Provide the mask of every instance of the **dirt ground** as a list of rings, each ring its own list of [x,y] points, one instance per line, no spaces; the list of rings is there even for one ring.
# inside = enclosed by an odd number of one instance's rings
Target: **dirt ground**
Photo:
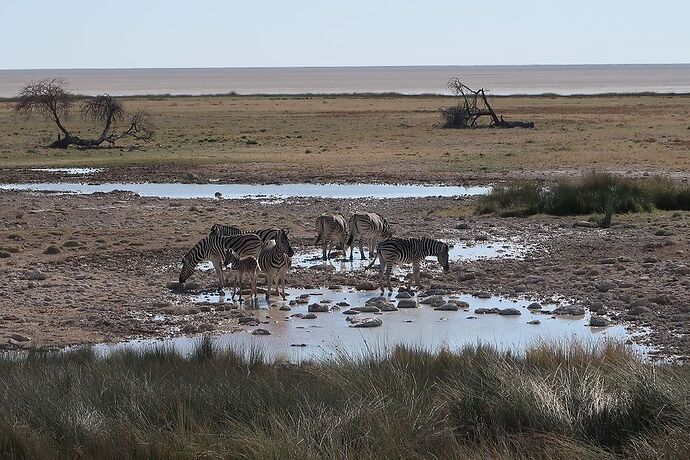
[[[143,109],[151,113],[158,128],[155,138],[147,142],[126,142],[112,149],[55,151],[40,147],[55,139],[56,128],[41,118],[28,120],[14,116],[12,102],[0,102],[0,165],[0,182],[45,180],[46,176],[6,168],[61,166],[118,166],[92,178],[99,181],[206,181],[217,178],[224,182],[337,181],[422,182],[484,182],[515,178],[552,178],[592,169],[614,171],[625,175],[661,174],[687,180],[690,169],[690,96],[524,97],[493,98],[494,108],[507,119],[534,120],[535,129],[491,129],[453,130],[439,129],[440,110],[457,102],[449,97],[227,97],[155,97],[126,99],[125,104],[129,110]],[[97,132],[97,126],[85,126],[75,116],[65,122],[83,132]]]
[[[170,324],[192,324],[196,330],[236,330],[238,310],[216,311],[192,302],[193,294],[214,289],[216,280],[211,272],[197,271],[186,290],[176,289],[181,257],[217,221],[239,224],[250,228],[278,225],[289,227],[296,252],[313,249],[315,216],[326,210],[348,213],[366,209],[386,215],[399,235],[429,235],[448,240],[495,241],[510,239],[535,244],[524,260],[497,259],[453,262],[450,273],[444,275],[436,263],[424,268],[423,286],[477,294],[486,293],[544,299],[562,295],[587,308],[604,310],[607,318],[636,330],[648,326],[652,332],[640,341],[659,347],[661,355],[690,355],[690,266],[686,258],[690,248],[690,213],[654,213],[620,217],[619,224],[607,230],[573,227],[575,219],[551,217],[514,218],[472,217],[472,199],[423,198],[419,199],[365,200],[300,199],[272,205],[259,205],[253,200],[173,200],[137,197],[123,192],[90,196],[35,195],[2,191],[0,195],[0,248],[7,257],[0,260],[0,335],[5,342],[13,333],[31,337],[33,345],[51,346],[167,335]],[[337,273],[317,266],[293,269],[288,280],[289,286],[310,288],[316,286],[356,286],[365,280],[376,281],[377,270]],[[149,320],[155,314],[164,314],[167,320],[162,323]],[[56,255],[46,253],[49,246],[57,247]]]
[[[559,294],[633,329],[650,328],[650,335],[636,339],[656,346],[661,355],[690,356],[690,212],[661,212],[616,217],[619,224],[607,230],[573,227],[574,217],[499,218],[473,215],[473,198],[433,198],[378,200],[297,199],[278,204],[261,204],[252,200],[172,200],[140,197],[122,193],[70,196],[0,191],[0,341],[7,346],[13,333],[30,337],[32,345],[53,346],[165,335],[171,324],[191,324],[206,331],[237,329],[237,310],[216,311],[192,302],[192,294],[212,289],[216,281],[210,272],[197,272],[185,290],[175,289],[181,257],[216,221],[254,228],[273,226],[289,227],[296,251],[313,250],[315,216],[325,211],[375,211],[389,218],[398,235],[426,235],[447,240],[488,241],[511,239],[536,244],[524,260],[498,259],[453,262],[447,275],[434,265],[426,267],[425,287],[546,299]],[[594,168],[630,176],[661,175],[687,182],[690,170],[690,97],[566,97],[495,98],[494,107],[508,119],[534,120],[535,130],[446,130],[438,128],[440,108],[454,103],[450,97],[228,97],[130,98],[126,107],[151,111],[159,128],[155,140],[105,149],[55,151],[42,148],[56,134],[48,122],[15,118],[12,102],[0,102],[0,183],[67,180],[80,181],[84,178],[26,170],[31,167],[84,166],[109,168],[89,177],[88,181],[225,182],[322,182],[341,181],[483,183],[520,178],[568,177]],[[294,269],[287,280],[292,287],[355,285],[376,279],[376,271],[339,273],[318,267]],[[163,312],[167,323],[150,321],[150,316]]]

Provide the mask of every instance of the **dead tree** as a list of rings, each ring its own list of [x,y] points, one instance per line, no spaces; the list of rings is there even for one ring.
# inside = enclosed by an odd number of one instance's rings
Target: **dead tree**
[[[148,139],[152,137],[154,128],[147,113],[142,111],[134,112],[125,124],[127,128],[119,132],[113,130],[115,124],[123,122],[126,118],[127,114],[122,104],[114,98],[106,94],[87,98],[79,98],[66,89],[66,83],[58,77],[30,83],[20,91],[15,109],[17,114],[29,117],[34,114],[40,114],[53,121],[59,129],[58,139],[50,144],[48,148],[60,148],[65,149],[71,145],[75,145],[82,148],[93,148],[105,143],[112,145],[121,138],[130,136],[137,139]],[[63,120],[68,118],[75,104],[79,104],[81,118],[104,124],[99,136],[95,138],[82,138],[75,134],[63,124]]]
[[[513,128],[513,127],[534,128],[534,122],[516,121],[505,121],[502,116],[498,116],[489,103],[484,89],[474,90],[470,88],[460,81],[458,77],[452,77],[448,83],[448,87],[454,95],[462,98],[462,101],[457,105],[443,110],[442,115],[444,119],[444,123],[443,127],[450,128],[468,128],[475,127],[479,118],[483,116],[489,116],[491,119],[489,127]]]

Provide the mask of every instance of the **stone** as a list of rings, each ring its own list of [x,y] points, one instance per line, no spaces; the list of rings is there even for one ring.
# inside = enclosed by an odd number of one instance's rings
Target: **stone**
[[[11,339],[17,342],[30,342],[31,340],[32,339],[27,336],[25,336],[21,334],[15,333],[13,333],[9,335],[9,339]]]
[[[552,313],[556,315],[560,315],[579,316],[585,314],[584,308],[580,306],[572,305],[567,305],[565,306],[561,306],[554,309]]]
[[[397,308],[417,308],[417,302],[413,299],[403,299],[397,302]]]
[[[486,299],[491,298],[491,294],[487,292],[483,291],[480,291],[473,294],[471,294],[475,297],[482,299]]]
[[[376,327],[381,326],[383,321],[379,318],[367,318],[359,322],[352,324],[351,327],[363,328]]]
[[[610,290],[618,288],[618,284],[611,282],[605,281],[603,282],[598,283],[594,286],[601,292],[607,292]]]
[[[7,251],[1,250],[0,251],[0,258],[9,258],[11,257],[11,253]]]
[[[33,270],[26,273],[26,279],[31,280],[44,280],[46,279],[46,275],[41,272],[37,270]]]
[[[475,315],[476,314],[497,314],[499,311],[499,309],[495,307],[491,308],[479,307],[474,310]]]
[[[260,320],[258,318],[250,316],[246,316],[244,317],[240,317],[237,322],[241,325],[245,325],[254,326],[260,324]]]
[[[213,324],[209,323],[203,323],[198,326],[198,330],[201,332],[209,332],[214,330],[215,328],[215,326]]]
[[[77,241],[71,240],[67,241],[63,244],[63,247],[68,248],[73,248],[81,246],[81,243]]]
[[[521,311],[516,308],[510,307],[499,310],[498,313],[499,315],[510,316],[517,315],[521,315]]]
[[[462,281],[466,281],[473,280],[476,278],[476,274],[471,272],[463,272],[457,276],[457,279],[462,282]]]
[[[395,299],[408,299],[412,298],[412,296],[409,292],[405,291],[399,291],[395,297],[397,298]]]
[[[54,245],[50,245],[44,250],[43,254],[52,255],[58,254],[61,252],[60,248]]]
[[[537,319],[535,319],[528,321],[527,324],[533,325],[537,325],[541,324],[541,321]]]
[[[600,316],[592,316],[591,318],[590,316],[589,326],[596,327],[605,327],[609,325],[609,321],[605,318]]]
[[[638,305],[633,307],[626,312],[631,315],[637,316],[651,313],[652,311],[651,309],[647,307],[642,305]]]
[[[348,315],[355,315],[360,314],[360,312],[352,309],[348,309],[348,310],[343,311],[343,314]]]
[[[458,311],[459,309],[458,305],[457,304],[449,302],[435,308],[434,309],[434,310],[441,311]]]
[[[355,289],[360,290],[364,290],[368,291],[377,289],[377,285],[374,283],[370,281],[362,281],[355,286]]]
[[[364,305],[366,306],[356,307],[352,308],[351,310],[357,311],[361,313],[372,313],[381,312],[380,308],[377,307],[373,305]]]
[[[185,333],[189,334],[190,333],[194,333],[198,332],[198,329],[196,325],[192,324],[187,324],[182,328],[182,332]]]
[[[271,332],[265,329],[261,328],[256,328],[258,329],[253,330],[251,334],[254,335],[271,335]]]
[[[291,311],[291,308],[289,306],[285,305],[281,306],[279,308],[280,311]]]
[[[383,312],[398,311],[398,308],[394,305],[390,303],[384,303],[386,304],[381,304],[380,309]]]
[[[304,319],[316,319],[317,317],[318,316],[313,313],[308,313],[305,315],[301,317]]]
[[[327,312],[330,310],[329,309],[328,305],[326,305],[319,303],[313,303],[308,306],[308,312],[319,313]]]
[[[542,309],[542,305],[540,303],[534,302],[530,304],[527,307],[528,310],[540,310]]]

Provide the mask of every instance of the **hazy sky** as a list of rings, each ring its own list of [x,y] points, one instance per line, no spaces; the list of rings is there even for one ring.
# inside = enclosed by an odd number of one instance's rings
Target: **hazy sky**
[[[455,0],[444,1],[276,0],[230,1],[192,0],[0,0],[0,68],[218,67],[274,66],[403,65],[549,64],[606,63],[690,63],[690,0],[633,1],[615,0],[544,1],[516,0],[471,1]]]

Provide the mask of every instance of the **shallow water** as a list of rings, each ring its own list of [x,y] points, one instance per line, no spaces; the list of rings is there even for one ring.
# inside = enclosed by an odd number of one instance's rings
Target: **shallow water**
[[[104,171],[104,168],[32,168],[28,171],[36,171],[54,173],[62,173],[70,175],[88,175],[93,174]]]
[[[586,326],[589,316],[552,318],[549,314],[532,313],[526,307],[532,302],[526,299],[512,300],[498,297],[480,299],[467,295],[443,296],[470,303],[470,311],[437,311],[428,305],[379,314],[361,313],[355,318],[376,317],[382,319],[382,326],[371,328],[352,328],[342,312],[351,307],[342,306],[339,311],[316,313],[317,319],[306,319],[290,316],[298,313],[307,314],[307,304],[293,305],[290,311],[281,311],[275,307],[289,304],[275,296],[268,303],[261,294],[255,308],[230,302],[230,294],[220,298],[217,293],[206,293],[195,298],[208,304],[223,304],[242,308],[263,322],[240,332],[212,335],[214,343],[221,347],[231,346],[244,351],[258,348],[269,358],[283,358],[293,361],[308,359],[325,359],[343,354],[358,356],[373,352],[383,352],[400,343],[435,350],[445,346],[454,349],[467,345],[482,343],[522,353],[528,345],[540,340],[564,341],[575,338],[587,343],[599,343],[608,340],[624,340],[631,336],[622,325],[603,328],[593,328]],[[352,307],[363,306],[367,300],[379,296],[377,291],[369,292],[349,290],[308,290],[288,289],[288,299],[293,299],[304,293],[310,293],[309,304],[326,299],[332,301],[328,305],[346,302]],[[179,337],[160,340],[136,340],[114,344],[95,345],[96,352],[105,354],[118,349],[138,349],[156,345],[172,346],[183,354],[189,353],[198,341],[198,337]],[[522,314],[518,316],[485,315],[472,313],[479,307],[518,308]],[[271,335],[257,336],[250,334],[256,327],[270,330]],[[534,318],[542,322],[538,326],[526,323]],[[646,351],[641,347],[635,347],[640,352]]]
[[[56,182],[47,183],[0,184],[0,189],[76,194],[106,193],[116,191],[132,192],[144,197],[177,198],[228,198],[283,199],[293,197],[339,198],[413,198],[439,196],[447,197],[479,195],[488,194],[491,188],[487,186],[471,186],[368,184],[353,183],[349,184],[319,184],[301,183],[279,184],[191,184],[169,183],[111,183],[93,184]]]

